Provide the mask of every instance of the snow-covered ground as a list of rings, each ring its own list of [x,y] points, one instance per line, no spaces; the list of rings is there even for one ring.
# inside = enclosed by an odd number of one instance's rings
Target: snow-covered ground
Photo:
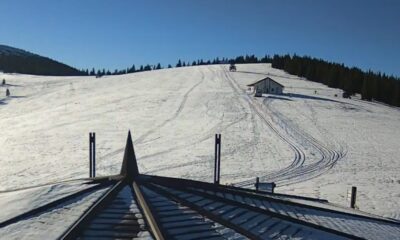
[[[267,64],[238,65],[238,72],[229,73],[226,65],[188,67],[98,78],[92,77],[56,77],[0,74],[0,79],[6,78],[12,97],[5,98],[6,87],[0,87],[0,191],[57,181],[88,176],[88,132],[96,132],[97,154],[97,175],[117,174],[120,169],[128,129],[132,130],[137,158],[142,173],[212,181],[214,152],[214,133],[222,133],[222,147],[221,182],[250,187],[256,176],[265,181],[276,181],[278,185],[277,192],[324,198],[342,205],[347,205],[347,190],[352,186],[358,186],[357,205],[361,210],[400,219],[400,163],[397,158],[400,153],[400,110],[380,104],[341,98],[341,91],[302,79],[272,68]],[[260,79],[269,76],[285,85],[284,95],[255,98],[247,90],[246,85]]]
[[[0,228],[0,239],[57,239],[69,226],[73,225],[78,218],[97,200],[108,190],[110,186],[106,186],[99,189],[94,189],[83,181],[72,181],[26,189],[4,193],[0,193],[0,206],[2,210],[0,217],[0,223],[1,223],[19,215],[70,195],[81,192],[79,195],[66,201],[62,201],[54,207],[46,207],[46,209],[38,213],[29,215],[29,217],[24,217],[12,223]],[[86,193],[82,194],[84,189],[90,189]]]

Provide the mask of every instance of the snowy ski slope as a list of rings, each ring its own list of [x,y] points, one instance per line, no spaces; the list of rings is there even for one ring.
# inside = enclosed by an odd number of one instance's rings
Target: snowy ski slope
[[[95,131],[97,136],[97,175],[117,174],[120,169],[127,130],[131,128],[141,173],[187,178],[212,182],[214,133],[222,133],[222,148],[221,181],[239,186],[251,187],[257,175],[264,181],[276,181],[279,192],[324,198],[335,203],[347,205],[347,190],[353,185],[358,187],[357,205],[360,209],[400,220],[400,163],[397,158],[400,153],[400,110],[380,104],[341,98],[341,90],[328,88],[320,84],[307,81],[272,68],[267,64],[237,65],[238,72],[229,73],[226,65],[187,67],[99,78],[91,77],[55,77],[0,74],[0,79],[5,78],[9,86],[0,88],[0,183],[0,191],[88,176],[88,132]],[[247,90],[246,85],[266,76],[270,77],[285,85],[284,95],[255,98]],[[10,89],[12,98],[5,98],[6,87]]]

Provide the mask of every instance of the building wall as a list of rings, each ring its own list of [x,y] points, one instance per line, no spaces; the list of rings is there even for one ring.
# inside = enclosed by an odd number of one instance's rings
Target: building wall
[[[271,81],[268,79],[265,80],[260,82],[255,85],[255,90],[257,91],[261,91],[262,93],[271,94],[282,94],[283,88],[278,84],[273,81]]]
[[[269,91],[270,93],[275,94],[282,94],[283,88],[278,84],[273,81],[268,81],[270,82]]]

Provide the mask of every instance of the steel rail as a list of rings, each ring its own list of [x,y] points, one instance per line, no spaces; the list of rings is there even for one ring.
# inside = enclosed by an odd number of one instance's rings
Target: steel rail
[[[270,197],[275,194],[271,194],[271,196],[261,195],[256,192],[252,193],[243,192],[240,188],[228,186],[216,186],[210,183],[201,182],[193,180],[181,179],[180,180],[172,178],[162,177],[156,176],[152,176],[154,182],[156,182],[161,185],[168,186],[168,184],[172,184],[173,187],[181,188],[186,182],[186,186],[191,187],[195,187],[197,186],[205,189],[227,193],[234,194],[246,197],[250,197],[255,198],[259,200],[265,200],[293,206],[297,206],[302,208],[306,208],[320,211],[338,214],[367,219],[369,220],[380,221],[397,225],[400,225],[400,223],[393,220],[379,217],[375,218],[371,216],[368,216],[355,213],[348,212],[344,212],[337,210],[325,208],[320,207],[286,200]]]
[[[145,217],[148,224],[155,239],[160,240],[169,239],[167,238],[166,237],[166,232],[160,227],[161,225],[157,218],[154,217],[154,213],[155,213],[151,206],[147,203],[146,198],[142,192],[140,188],[140,187],[136,181],[134,181],[132,185],[133,186],[133,190],[137,201],[137,203],[141,209],[143,214]]]
[[[95,202],[93,203],[91,207],[84,212],[79,219],[62,234],[58,239],[67,240],[72,239],[76,239],[79,235],[95,216],[98,212],[104,208],[122,188],[124,186],[125,182],[122,180],[120,180],[100,198]]]
[[[232,223],[215,214],[211,213],[183,198],[177,196],[153,184],[145,183],[143,185],[148,188],[155,192],[168,198],[184,206],[186,206],[191,209],[208,218],[213,221],[225,226],[249,238],[249,239],[253,239],[262,240],[260,237],[235,224]]]
[[[353,235],[333,229],[323,226],[305,221],[287,216],[279,213],[245,204],[232,200],[213,195],[203,192],[198,192],[184,187],[180,187],[174,186],[177,188],[188,193],[192,194],[224,203],[249,210],[258,213],[274,217],[290,222],[319,230],[325,232],[352,239],[364,239],[364,238]],[[183,200],[182,198],[171,193],[164,189],[161,189],[166,194],[172,195],[179,199]],[[161,188],[153,184],[150,185],[160,189]],[[193,203],[190,204],[194,205]]]

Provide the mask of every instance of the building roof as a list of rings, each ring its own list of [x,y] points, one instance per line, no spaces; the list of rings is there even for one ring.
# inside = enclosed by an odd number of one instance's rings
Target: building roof
[[[260,82],[267,80],[275,82],[278,86],[279,84],[283,89],[284,87],[284,86],[278,82],[269,77],[265,77],[267,78],[264,78],[253,83],[246,85],[250,87],[255,85],[259,83]]]

